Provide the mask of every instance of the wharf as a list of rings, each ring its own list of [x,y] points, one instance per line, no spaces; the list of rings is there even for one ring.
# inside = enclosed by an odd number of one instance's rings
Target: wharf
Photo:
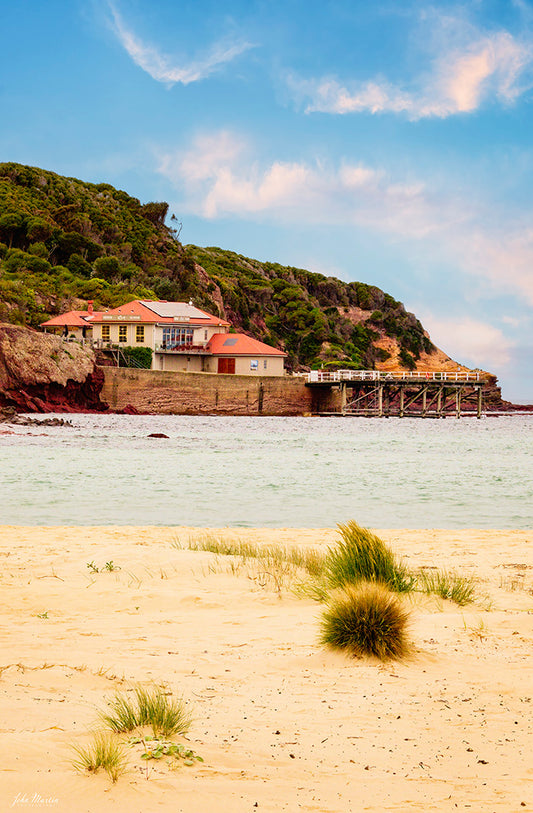
[[[335,371],[313,371],[308,374],[306,386],[315,391],[315,414],[328,415],[376,417],[400,417],[443,418],[450,416],[458,418],[466,415],[481,418],[483,411],[483,389],[490,377],[486,373],[474,371],[441,372],[427,371],[399,371],[389,372],[370,370],[339,370]],[[338,391],[337,409],[331,410],[333,389]]]

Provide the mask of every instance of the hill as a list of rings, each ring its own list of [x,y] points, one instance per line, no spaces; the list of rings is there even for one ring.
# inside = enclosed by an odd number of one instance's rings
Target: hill
[[[143,203],[106,183],[93,184],[24,165],[3,162],[0,166],[0,321],[36,327],[46,319],[94,299],[95,308],[115,307],[133,299],[193,300],[195,304],[229,319],[235,327],[269,344],[287,350],[292,370],[309,367],[443,369],[458,365],[434,347],[419,320],[388,293],[363,282],[346,282],[302,269],[254,260],[223,249],[181,245],[178,229],[167,226],[168,204],[160,202]],[[169,222],[178,225],[174,214]]]

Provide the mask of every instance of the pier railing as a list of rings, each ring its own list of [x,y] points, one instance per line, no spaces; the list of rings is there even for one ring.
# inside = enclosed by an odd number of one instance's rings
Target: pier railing
[[[364,381],[387,382],[404,381],[421,383],[425,381],[436,382],[447,382],[482,383],[487,382],[489,377],[486,373],[477,371],[458,371],[452,372],[430,371],[402,371],[350,370],[342,370],[330,371],[318,370],[308,373],[308,383],[330,383],[352,381]]]

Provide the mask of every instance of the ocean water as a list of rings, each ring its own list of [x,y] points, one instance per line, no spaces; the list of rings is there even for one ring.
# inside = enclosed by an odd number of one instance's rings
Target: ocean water
[[[184,525],[203,527],[330,527],[352,518],[364,525],[383,528],[533,528],[533,415],[435,420],[405,419],[160,416],[70,415],[71,427],[0,427],[0,524],[31,525],[89,524]],[[168,439],[147,437],[152,432],[166,433]]]

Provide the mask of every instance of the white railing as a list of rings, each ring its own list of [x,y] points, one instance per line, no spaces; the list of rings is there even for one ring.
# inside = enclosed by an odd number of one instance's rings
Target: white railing
[[[487,382],[489,377],[485,372],[473,371],[440,372],[430,371],[394,371],[390,372],[370,370],[344,370],[328,371],[319,370],[308,373],[308,383],[330,383],[346,381],[374,381],[378,382],[407,381],[462,382]]]

